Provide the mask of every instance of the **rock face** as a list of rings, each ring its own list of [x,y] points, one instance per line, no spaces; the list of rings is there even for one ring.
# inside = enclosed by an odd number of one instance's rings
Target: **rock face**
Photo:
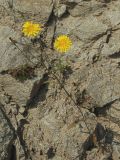
[[[2,109],[2,105],[0,105],[0,159],[3,160],[8,159],[10,155],[9,151],[10,151],[13,141],[15,137],[14,129],[11,125],[8,118],[6,116],[3,110]]]
[[[39,20],[37,21],[41,21],[46,22],[51,14],[53,6],[52,0],[39,0],[41,1],[37,0],[29,0],[31,1],[24,0],[20,1],[22,0],[18,0],[13,3],[13,8],[16,8],[14,9],[29,16],[31,15],[37,18],[39,17]],[[35,15],[37,16],[34,16]]]
[[[3,71],[7,70],[12,69],[15,67],[18,67],[20,65],[24,65],[25,63],[25,57],[21,54],[20,50],[17,49],[14,45],[15,44],[12,44],[9,38],[9,37],[13,37],[11,38],[15,39],[17,38],[17,34],[16,33],[13,29],[8,26],[1,26],[0,31],[1,38],[0,39],[0,46],[1,50],[0,55],[1,59],[0,57],[0,72]],[[15,61],[15,63],[12,62]],[[18,39],[20,38],[19,36]]]
[[[120,149],[119,145],[120,141],[120,55],[120,0],[56,0],[24,0],[8,1],[0,0],[0,77],[0,160],[74,160],[72,159],[81,160],[107,160],[111,159],[116,160],[120,159]],[[21,28],[23,23],[28,20],[37,22],[43,24],[44,28],[42,34],[33,40],[25,38],[21,33]],[[71,39],[73,44],[70,50],[65,54],[60,54],[53,50],[53,45],[55,38],[62,34],[67,34]]]
[[[19,106],[26,106],[29,102],[30,104],[31,99],[35,97],[39,90],[42,83],[42,81],[41,83],[42,76],[41,79],[36,79],[36,78],[33,80],[29,80],[27,81],[23,84],[15,80],[15,79],[8,75],[4,76],[1,76],[0,79],[0,83],[4,89],[4,92],[11,97],[12,97],[12,100],[16,102]]]

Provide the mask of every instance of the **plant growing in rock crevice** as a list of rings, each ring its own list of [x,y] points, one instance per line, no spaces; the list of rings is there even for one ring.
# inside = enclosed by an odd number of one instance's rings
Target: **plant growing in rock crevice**
[[[69,98],[70,98],[72,103],[76,106],[77,110],[80,112],[87,129],[89,133],[90,134],[91,134],[91,130],[90,130],[86,121],[86,119],[82,110],[79,106],[76,101],[73,97],[71,93],[69,93],[65,87],[63,82],[61,80],[57,73],[58,70],[59,72],[63,74],[69,67],[70,69],[70,65],[66,63],[64,63],[60,57],[57,59],[57,63],[55,64],[51,64],[51,61],[47,55],[46,50],[47,45],[45,43],[41,38],[39,35],[41,33],[43,25],[37,23],[29,22],[25,22],[23,26],[22,31],[24,35],[31,39],[32,43],[38,35],[37,42],[39,42],[40,47],[39,47],[41,51],[41,58],[39,62],[48,72],[50,74],[51,74],[54,79],[56,79],[60,86],[64,91]],[[70,38],[66,35],[59,35],[55,40],[53,44],[55,50],[59,52],[62,55],[70,50],[71,46],[72,46],[72,42]],[[24,56],[24,53],[23,54]]]

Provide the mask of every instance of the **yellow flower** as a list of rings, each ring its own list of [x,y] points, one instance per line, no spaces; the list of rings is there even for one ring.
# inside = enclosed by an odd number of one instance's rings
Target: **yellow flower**
[[[68,51],[72,45],[72,41],[70,39],[67,35],[61,35],[58,37],[57,38],[54,43],[54,49],[55,49],[61,53],[64,53]]]
[[[24,36],[26,36],[30,38],[34,38],[35,37],[40,33],[42,29],[42,25],[40,24],[35,23],[28,21],[24,23],[23,26],[22,31],[24,34]]]

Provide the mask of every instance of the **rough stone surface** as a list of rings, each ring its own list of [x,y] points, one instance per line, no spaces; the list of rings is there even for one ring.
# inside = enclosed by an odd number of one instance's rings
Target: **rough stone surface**
[[[14,129],[11,125],[11,123],[10,123],[8,118],[6,116],[2,108],[2,106],[0,103],[0,159],[3,160],[8,159],[9,157],[9,152],[11,148],[11,146],[15,136],[14,133]]]
[[[36,78],[32,80],[29,80],[24,83],[23,84],[15,80],[15,79],[8,75],[5,76],[1,76],[0,79],[0,85],[1,85],[3,89],[4,87],[4,92],[11,97],[14,102],[15,102],[20,106],[26,106],[29,102],[30,104],[31,99],[35,97],[38,93],[41,85],[42,85],[41,78],[42,80],[42,74],[40,79],[40,77],[36,79]]]
[[[120,159],[120,70],[120,0],[29,0],[24,0],[8,1],[0,0],[0,105],[0,160],[74,160],[110,160],[108,159],[116,160]],[[44,24],[44,29],[41,34],[33,40],[26,39],[21,33],[22,24],[28,20],[38,22]],[[62,34],[67,34],[71,39],[73,44],[70,50],[65,54],[60,54],[53,50],[53,45],[55,38]]]
[[[93,14],[91,13],[97,14],[102,12],[105,6],[103,3],[97,2],[94,1],[93,3],[93,1],[89,2],[87,2],[83,1],[83,2],[78,3],[78,5],[76,5],[73,9],[69,9],[70,14],[74,17],[89,16],[87,15]]]
[[[17,37],[16,31],[15,33],[14,30],[8,26],[1,26],[0,29],[0,46],[1,50],[0,53],[0,71],[3,71],[11,69],[15,67],[18,67],[20,65],[24,65],[25,63],[25,58],[20,51],[21,50],[19,50],[14,46],[9,39],[9,37],[13,37],[11,38],[16,39]],[[20,38],[19,36],[18,40]],[[13,62],[14,60],[14,64]]]

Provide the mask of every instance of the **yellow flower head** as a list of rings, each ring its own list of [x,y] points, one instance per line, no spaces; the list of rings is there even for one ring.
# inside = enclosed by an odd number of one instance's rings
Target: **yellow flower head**
[[[58,52],[63,53],[67,52],[70,48],[72,46],[72,42],[68,36],[66,35],[61,35],[58,37],[57,38],[54,43],[54,50],[55,48]]]
[[[24,23],[23,26],[22,31],[25,37],[26,36],[30,38],[34,38],[35,37],[40,33],[42,29],[42,25],[40,24],[35,23],[28,21]]]

